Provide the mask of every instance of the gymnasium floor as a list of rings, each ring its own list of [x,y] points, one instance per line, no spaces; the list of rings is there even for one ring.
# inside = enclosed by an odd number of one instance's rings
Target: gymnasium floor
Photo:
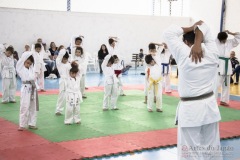
[[[176,147],[168,147],[166,148],[161,148],[146,150],[139,151],[128,153],[112,156],[105,157],[95,158],[95,160],[173,160],[177,159],[177,152]],[[224,160],[235,160],[240,158],[240,138],[235,138],[233,139],[229,139],[221,141],[222,146],[229,146],[235,149],[231,152],[225,152],[224,156]],[[140,85],[144,84],[144,76],[139,74],[144,70],[141,67],[136,70],[132,69],[130,70],[128,75],[123,76],[122,80],[123,80],[124,85],[129,86],[133,86]],[[86,77],[86,84],[90,91],[92,87],[99,87],[103,86],[103,76],[97,73],[88,73]],[[240,101],[240,85],[231,85],[231,99],[236,101]],[[58,88],[58,79],[45,79],[45,86],[47,90],[54,90]],[[56,135],[49,135],[43,131],[42,133],[40,129],[35,133],[49,140],[57,142],[63,139],[56,137]],[[0,113],[0,117],[5,117],[12,122],[17,123],[18,118],[13,115],[5,115],[4,113]],[[175,78],[175,72],[173,71],[171,80],[173,89],[177,89],[177,78]],[[240,114],[232,112],[228,112],[231,116],[223,116],[224,121],[230,120],[234,115],[240,118]],[[131,91],[126,91],[127,94],[132,95],[140,95],[144,93],[133,90]],[[93,98],[93,99],[99,97],[98,93],[91,94],[87,92],[88,99]],[[133,128],[136,126],[132,126],[132,132],[137,131],[144,131],[146,128]],[[173,107],[169,112],[173,112],[169,123],[174,120],[174,116],[175,112]],[[39,121],[45,118],[40,116],[38,120],[40,128],[43,128]],[[143,98],[142,101],[138,103],[140,108],[145,106],[141,103],[145,100]],[[50,98],[56,98],[56,95],[50,95],[45,99]],[[74,136],[70,138],[65,136],[65,141],[66,139],[70,140],[74,140]],[[124,107],[124,100],[119,99]],[[20,87],[20,81],[18,81],[18,92]],[[87,111],[81,108],[81,112],[87,112]],[[149,126],[149,124],[145,124],[149,127],[157,127],[155,126]],[[106,134],[106,132],[101,132],[102,135]],[[4,110],[0,107],[0,112]],[[109,120],[114,122],[114,118]],[[91,132],[88,132],[89,136],[91,136]],[[112,132],[108,134],[115,134],[115,132]],[[64,140],[64,135],[59,135],[60,137],[62,136]],[[90,103],[88,107],[93,106]],[[95,136],[94,133],[92,133],[93,137]],[[224,108],[220,109],[224,111]],[[129,99],[130,104],[131,99]],[[160,129],[159,127],[155,129]],[[84,138],[85,134],[84,136],[80,138]],[[75,137],[78,139],[80,137]],[[0,149],[2,144],[0,144]],[[41,122],[44,124],[45,122]],[[168,112],[168,110],[165,111]]]

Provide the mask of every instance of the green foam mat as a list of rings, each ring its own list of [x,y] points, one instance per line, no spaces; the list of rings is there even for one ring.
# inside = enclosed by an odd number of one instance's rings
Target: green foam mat
[[[40,110],[38,113],[37,125],[39,129],[31,132],[33,132],[53,142],[57,142],[89,138],[113,135],[118,134],[134,132],[138,132],[171,128],[175,128],[174,122],[176,109],[179,99],[171,96],[163,95],[163,112],[161,113],[155,111],[151,113],[147,111],[146,104],[143,103],[144,99],[144,95],[142,91],[136,90],[125,91],[127,96],[120,96],[117,105],[120,110],[116,111],[112,110],[106,111],[102,111],[103,92],[91,92],[87,93],[87,97],[81,105],[81,114],[82,124],[80,125],[72,124],[74,125],[64,125],[64,116],[55,116],[55,108],[58,96],[59,95],[43,95],[39,96],[40,106]],[[19,97],[17,97],[17,104],[0,104],[0,116],[14,123],[18,124],[19,116]],[[240,110],[222,107],[220,107],[222,117],[222,121],[227,121],[240,120]]]

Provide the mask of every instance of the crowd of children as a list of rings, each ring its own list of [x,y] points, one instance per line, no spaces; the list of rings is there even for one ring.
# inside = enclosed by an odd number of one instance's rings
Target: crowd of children
[[[36,124],[38,105],[38,96],[37,91],[45,91],[44,86],[44,72],[46,71],[44,54],[46,46],[38,38],[38,43],[34,44],[31,50],[29,45],[24,46],[26,49],[17,63],[15,72],[13,54],[15,49],[11,46],[5,47],[0,55],[1,65],[0,69],[3,86],[3,94],[2,103],[16,103],[15,99],[16,85],[16,71],[22,82],[21,90],[19,131],[25,130],[27,126],[31,129],[37,129]],[[82,98],[87,98],[85,94],[85,77],[87,69],[87,60],[86,55],[82,46],[82,40],[83,36],[74,36],[71,40],[71,46],[66,50],[63,45],[58,48],[55,47],[55,54],[57,51],[54,67],[55,64],[60,76],[59,83],[59,95],[57,100],[55,113],[57,116],[62,115],[65,107],[65,118],[64,123],[67,125],[74,123],[79,124],[81,123],[80,114],[80,103],[82,102]],[[157,112],[162,112],[162,85],[163,77],[167,77],[169,73],[169,60],[167,60],[170,55],[165,44],[159,44],[151,43],[149,46],[149,54],[145,58],[147,66],[145,90],[147,107],[149,112],[152,112],[153,101],[156,103]],[[120,40],[116,37],[109,37],[109,43],[108,52],[101,63],[101,68],[105,78],[104,85],[103,112],[109,110],[107,109],[118,110],[117,103],[118,96],[125,96],[123,89],[123,84],[121,79],[123,66],[122,64],[121,55],[117,54],[117,42]],[[165,78],[165,88],[166,92],[170,92],[169,82],[171,78]],[[155,46],[164,46],[164,50],[163,48],[157,50]],[[141,60],[145,57],[141,48]],[[162,58],[165,60],[163,64]]]

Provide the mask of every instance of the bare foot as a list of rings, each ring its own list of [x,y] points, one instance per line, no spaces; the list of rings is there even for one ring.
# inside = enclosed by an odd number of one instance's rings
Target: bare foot
[[[23,127],[19,127],[18,130],[18,131],[22,131],[27,130]]]

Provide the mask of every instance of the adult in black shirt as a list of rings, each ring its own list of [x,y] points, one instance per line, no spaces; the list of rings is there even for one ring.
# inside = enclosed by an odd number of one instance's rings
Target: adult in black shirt
[[[102,70],[101,66],[103,61],[105,57],[105,56],[109,54],[107,48],[105,44],[102,44],[100,50],[98,52],[98,58],[100,70],[100,74],[102,74],[103,71]]]

